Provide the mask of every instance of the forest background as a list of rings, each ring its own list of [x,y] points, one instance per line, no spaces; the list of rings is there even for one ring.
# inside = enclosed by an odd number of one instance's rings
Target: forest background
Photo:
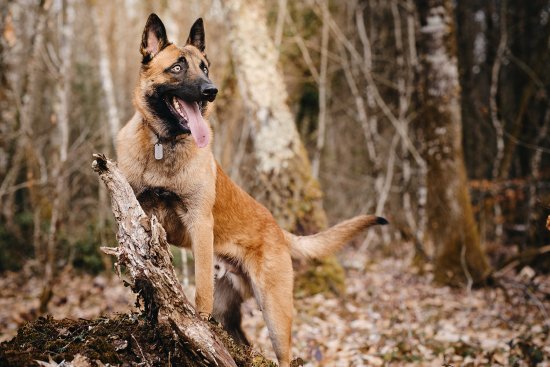
[[[492,283],[496,275],[530,269],[532,280],[549,269],[550,236],[544,225],[550,210],[550,72],[550,2],[498,0],[424,1],[401,0],[379,1],[346,0],[272,1],[147,1],[21,0],[3,2],[0,7],[0,273],[22,272],[30,278],[41,279],[37,315],[47,311],[60,275],[67,270],[95,274],[111,269],[110,259],[100,254],[99,246],[113,244],[115,240],[107,193],[91,169],[91,154],[98,151],[114,157],[114,139],[118,130],[133,115],[132,94],[140,66],[139,43],[147,15],[155,11],[165,23],[169,38],[180,45],[186,40],[190,26],[197,17],[204,17],[211,78],[220,90],[209,119],[214,131],[213,151],[220,164],[236,182],[267,206],[284,228],[308,234],[361,212],[387,216],[392,225],[372,232],[351,245],[352,252],[340,258],[346,269],[366,269],[366,254],[374,259],[407,258],[419,273],[429,272],[437,283],[463,287]],[[303,143],[290,157],[275,154],[270,164],[281,169],[267,169],[262,154],[294,134]],[[265,108],[277,122],[277,129],[263,129],[260,109]],[[187,263],[185,254],[177,256],[178,266]]]

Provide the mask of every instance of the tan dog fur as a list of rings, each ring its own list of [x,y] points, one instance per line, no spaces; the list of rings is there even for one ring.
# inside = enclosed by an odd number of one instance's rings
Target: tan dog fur
[[[191,247],[195,258],[196,294],[195,304],[199,312],[209,314],[213,312],[214,277],[213,270],[214,255],[233,260],[240,270],[240,275],[252,291],[262,310],[280,366],[289,366],[293,307],[293,272],[291,255],[310,258],[327,255],[337,250],[361,231],[374,224],[384,224],[384,220],[378,217],[362,215],[349,220],[316,235],[304,237],[296,236],[284,231],[279,227],[269,211],[236,185],[223,171],[214,159],[210,146],[199,149],[190,135],[180,135],[164,144],[164,157],[161,161],[154,158],[153,151],[158,134],[162,137],[166,133],[165,124],[148,107],[145,97],[155,85],[172,82],[171,77],[164,72],[179,58],[185,56],[191,73],[200,73],[200,62],[207,63],[204,53],[190,43],[181,48],[170,44],[161,49],[154,55],[146,68],[142,67],[138,84],[134,94],[135,115],[118,134],[116,146],[119,166],[126,176],[148,215],[155,214],[166,229],[169,242],[178,246]],[[240,312],[238,309],[222,312]]]

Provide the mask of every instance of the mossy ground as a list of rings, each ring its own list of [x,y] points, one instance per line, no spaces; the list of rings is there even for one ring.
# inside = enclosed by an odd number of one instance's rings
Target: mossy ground
[[[331,293],[337,295],[345,294],[345,271],[335,256],[331,256],[319,260],[315,260],[301,271],[298,269],[295,280],[294,291],[296,297],[304,297],[322,293]]]
[[[51,317],[42,317],[21,327],[15,337],[11,340],[0,344],[0,366],[23,367],[37,365],[36,360],[43,361],[53,360],[58,363],[72,360],[78,354],[87,357],[94,367],[102,364],[98,362],[115,366],[129,366],[140,365],[146,361],[151,366],[201,366],[189,349],[178,341],[169,326],[163,323],[152,325],[138,314],[126,314],[92,320],[79,319],[75,320],[67,319],[55,320]],[[239,367],[274,367],[275,364],[249,349],[236,345],[218,325],[211,325],[228,348]]]

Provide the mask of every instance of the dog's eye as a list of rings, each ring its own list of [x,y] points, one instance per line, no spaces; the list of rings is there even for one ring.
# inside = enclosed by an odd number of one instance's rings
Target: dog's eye
[[[205,66],[203,66],[202,70],[207,76],[208,74],[208,68]]]
[[[172,72],[176,72],[176,73],[181,71],[182,69],[183,68],[179,65],[174,65],[171,69]]]

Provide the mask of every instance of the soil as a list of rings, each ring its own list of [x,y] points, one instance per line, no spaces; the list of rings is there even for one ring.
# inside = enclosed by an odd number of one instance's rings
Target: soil
[[[37,361],[52,361],[56,363],[71,361],[78,355],[87,358],[89,365],[94,366],[114,365],[119,366],[183,366],[190,367],[203,365],[194,352],[180,343],[169,326],[163,322],[153,325],[136,313],[114,315],[110,318],[99,318],[92,320],[80,319],[76,320],[68,319],[56,320],[49,316],[40,318],[21,327],[15,337],[9,341],[0,344],[0,366],[24,367],[37,365]],[[222,339],[230,351],[238,366],[268,367],[276,365],[249,349],[236,346],[216,324],[211,325],[219,333],[223,333]]]

